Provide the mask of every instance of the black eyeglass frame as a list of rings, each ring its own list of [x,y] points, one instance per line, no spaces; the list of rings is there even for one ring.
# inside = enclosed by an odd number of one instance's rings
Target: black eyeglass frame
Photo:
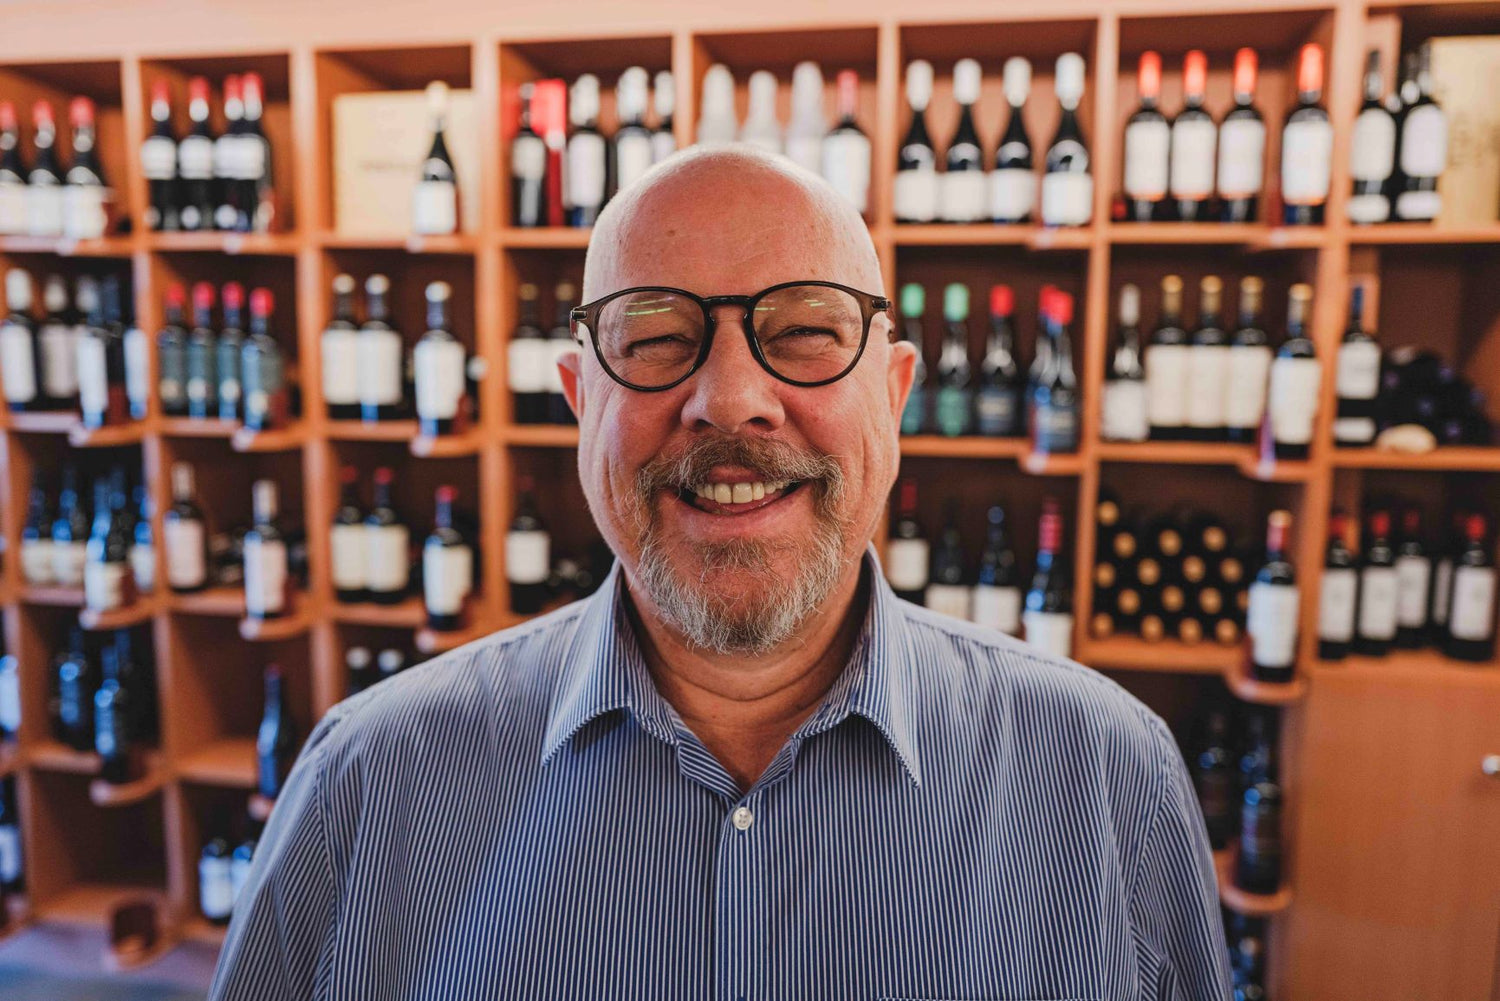
[[[584,344],[578,328],[581,323],[587,326],[595,354],[607,375],[622,386],[640,392],[660,392],[676,387],[696,373],[707,359],[712,348],[717,323],[712,310],[723,305],[741,306],[744,310],[739,325],[758,364],[776,379],[798,387],[813,388],[830,384],[847,376],[859,362],[867,343],[871,325],[875,316],[883,313],[890,316],[894,303],[888,298],[829,281],[806,280],[780,283],[750,296],[727,295],[704,297],[683,289],[666,286],[641,286],[622,289],[589,303],[574,307],[570,312],[571,333],[576,343]],[[830,378],[814,381],[795,380],[778,373],[766,359],[753,332],[754,307],[768,295],[789,288],[806,286],[825,287],[841,291],[852,296],[860,305],[862,316],[862,332],[858,348],[846,368]],[[605,360],[598,343],[598,321],[603,308],[618,297],[641,292],[659,292],[680,295],[698,303],[704,315],[704,338],[697,357],[690,368],[673,382],[660,386],[641,386],[628,381],[616,373]],[[893,343],[896,338],[895,326],[892,322],[889,338]]]

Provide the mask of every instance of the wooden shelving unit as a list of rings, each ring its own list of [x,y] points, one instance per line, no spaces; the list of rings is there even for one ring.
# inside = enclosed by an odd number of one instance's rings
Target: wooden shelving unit
[[[104,268],[131,275],[142,329],[158,329],[164,283],[205,279],[271,285],[277,297],[276,331],[298,370],[305,409],[292,427],[253,435],[224,422],[169,419],[155,409],[140,423],[86,432],[72,415],[2,415],[0,521],[9,553],[17,551],[33,454],[63,447],[121,449],[142,463],[160,531],[171,460],[214,461],[238,482],[273,462],[308,533],[310,580],[291,617],[262,623],[246,619],[238,591],[150,596],[119,619],[150,623],[160,685],[161,743],[143,795],[115,808],[93,805],[87,792],[98,761],[51,741],[41,693],[58,625],[83,605],[79,592],[24,586],[16,559],[0,571],[0,606],[8,650],[23,660],[26,716],[19,748],[0,748],[0,774],[16,774],[29,854],[29,918],[104,926],[119,900],[143,891],[161,894],[173,936],[218,943],[223,931],[196,919],[196,855],[226,813],[270,806],[253,799],[252,728],[214,693],[223,685],[248,704],[258,701],[259,667],[272,658],[290,665],[295,714],[306,729],[344,695],[343,650],[376,634],[434,654],[526,619],[511,612],[500,554],[521,472],[557,497],[547,508],[558,545],[581,550],[590,530],[574,474],[578,427],[515,425],[505,387],[505,357],[518,283],[580,277],[589,231],[511,228],[506,170],[517,85],[532,78],[597,71],[605,83],[604,129],[613,128],[613,77],[630,64],[675,71],[679,145],[692,142],[700,80],[711,60],[728,62],[740,81],[762,64],[782,75],[801,57],[861,70],[861,117],[875,149],[870,227],[888,289],[903,281],[1012,282],[1024,313],[1041,283],[1057,283],[1078,298],[1073,334],[1084,405],[1078,455],[1035,456],[1025,440],[904,438],[901,453],[912,469],[962,472],[965,504],[1007,503],[1024,564],[1036,540],[1025,536],[1043,495],[1061,500],[1074,538],[1078,659],[1102,670],[1184,686],[1220,676],[1240,698],[1288,706],[1295,724],[1329,678],[1500,678],[1494,667],[1457,667],[1425,651],[1378,662],[1315,663],[1316,596],[1329,508],[1357,497],[1364,478],[1411,472],[1429,476],[1500,474],[1500,449],[1447,449],[1417,457],[1332,448],[1332,366],[1325,364],[1317,432],[1308,462],[1263,465],[1252,447],[1102,443],[1099,403],[1118,283],[1217,270],[1268,274],[1268,300],[1299,279],[1315,285],[1314,339],[1325,362],[1336,350],[1350,275],[1389,273],[1381,314],[1404,319],[1449,294],[1473,300],[1459,313],[1441,310],[1434,342],[1465,352],[1469,375],[1496,371],[1499,308],[1477,277],[1499,261],[1500,222],[1455,229],[1393,225],[1355,229],[1343,220],[1350,138],[1365,47],[1393,56],[1412,36],[1500,31],[1500,11],[1481,1],[1393,7],[1338,0],[1310,8],[1232,0],[1166,0],[1123,11],[1105,0],[1077,0],[1053,9],[940,1],[916,12],[893,0],[816,9],[777,0],[749,12],[707,7],[653,19],[644,12],[539,10],[518,30],[497,29],[493,8],[464,3],[418,17],[390,0],[330,0],[288,22],[146,0],[129,18],[65,18],[63,11],[8,14],[9,58],[0,63],[0,96],[21,101],[89,93],[101,106],[101,153],[129,219],[141,220],[147,193],[135,153],[148,130],[146,95],[152,79],[257,70],[264,76],[283,226],[271,235],[129,233],[81,243],[0,236],[0,264],[71,274]],[[1096,502],[1101,486],[1133,480],[1204,490],[1228,484],[1249,525],[1273,505],[1292,508],[1302,600],[1298,679],[1289,686],[1260,686],[1244,676],[1241,648],[1088,638]],[[1222,114],[1232,47],[1250,43],[1263,53],[1259,106],[1266,115],[1274,164],[1281,121],[1293,101],[1291,59],[1307,40],[1326,46],[1335,141],[1329,220],[1325,226],[1120,224],[1108,220],[1120,176],[1122,127],[1133,106],[1134,60],[1144,48],[1160,49],[1170,67],[1188,47],[1209,46],[1211,111]],[[951,64],[972,55],[986,67],[980,134],[988,150],[996,140],[999,66],[1010,54],[1030,57],[1035,74],[1026,122],[1034,142],[1045,141],[1057,124],[1051,64],[1065,50],[1084,53],[1089,76],[1080,116],[1095,164],[1094,223],[1072,231],[1035,227],[897,225],[891,206],[895,152],[907,118],[900,79],[909,58],[931,59],[940,77],[928,124],[939,141],[952,132]],[[480,390],[480,425],[457,439],[420,439],[414,425],[369,426],[328,421],[320,401],[319,336],[329,316],[328,281],[337,272],[392,274],[397,308],[418,317],[421,284],[440,276],[456,287],[455,333],[491,364]],[[418,89],[432,78],[475,91],[481,160],[462,197],[480,200],[479,228],[448,238],[352,237],[334,229],[330,108],[338,93]],[[436,482],[461,482],[461,505],[476,513],[484,574],[461,632],[427,632],[416,598],[393,608],[339,605],[333,598],[326,527],[337,502],[337,469],[394,462],[429,495]],[[136,859],[86,860],[65,834],[102,815],[135,818],[151,841]],[[1299,817],[1299,755],[1319,736],[1293,724],[1284,743],[1290,808],[1287,833],[1310,837]],[[1280,930],[1273,954],[1272,994],[1291,997],[1312,966]],[[1267,902],[1230,891],[1224,903],[1247,913],[1275,914],[1293,905],[1287,890]],[[1429,262],[1474,281],[1417,292]],[[935,526],[942,494],[927,490],[927,523]],[[1458,328],[1481,329],[1480,343],[1459,343]]]

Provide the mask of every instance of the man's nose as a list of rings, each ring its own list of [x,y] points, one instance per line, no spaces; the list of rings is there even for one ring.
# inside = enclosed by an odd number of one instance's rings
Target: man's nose
[[[755,359],[745,335],[744,309],[733,306],[720,306],[713,312],[717,323],[710,355],[702,366],[687,382],[691,392],[682,409],[682,422],[689,430],[704,430],[708,425],[723,433],[732,434],[751,426],[763,431],[779,428],[784,423],[785,414],[779,394],[782,383],[763,368]]]

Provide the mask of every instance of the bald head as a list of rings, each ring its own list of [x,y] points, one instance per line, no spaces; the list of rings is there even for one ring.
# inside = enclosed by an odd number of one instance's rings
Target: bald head
[[[750,294],[779,282],[812,279],[833,281],[871,292],[883,292],[879,261],[867,228],[858,211],[823,180],[786,159],[743,145],[694,147],[673,156],[607,205],[594,230],[586,258],[583,297],[585,302],[633,285],[670,285],[705,295]]]

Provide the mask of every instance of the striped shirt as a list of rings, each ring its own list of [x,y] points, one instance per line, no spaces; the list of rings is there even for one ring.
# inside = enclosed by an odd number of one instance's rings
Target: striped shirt
[[[656,690],[626,615],[618,566],[595,596],[442,656],[336,706],[313,731],[268,824],[235,911],[210,994],[215,1001],[600,998],[765,1001],[896,998],[1037,1001],[1228,998],[1230,987],[1213,868],[1201,814],[1175,742],[1162,721],[1100,673],[895,598],[871,549],[866,559],[870,598],[851,659],[822,702],[745,793]]]

